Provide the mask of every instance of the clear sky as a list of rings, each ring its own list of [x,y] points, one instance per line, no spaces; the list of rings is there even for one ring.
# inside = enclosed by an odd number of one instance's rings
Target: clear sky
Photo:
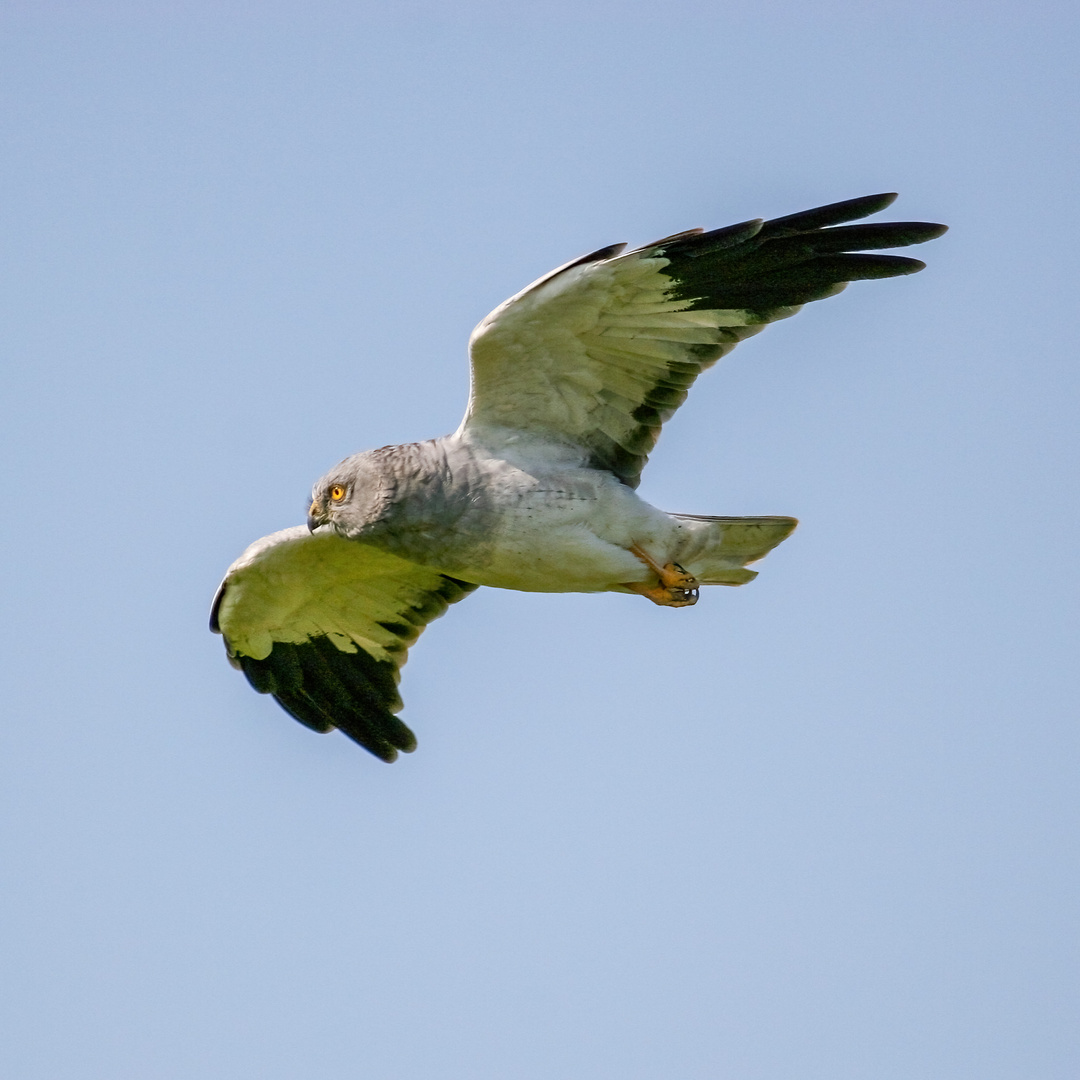
[[[85,3],[5,3],[0,14],[0,287],[4,721],[0,730],[2,1076],[25,1080],[1069,1080],[1080,1074],[1076,983],[1077,599],[1077,12],[1067,3],[328,3]],[[641,493],[664,508],[692,513],[797,515],[803,524],[742,590],[711,589],[694,609],[662,610],[634,596],[540,596],[482,590],[433,626],[414,650],[402,686],[420,751],[386,767],[339,735],[315,736],[246,686],[205,624],[221,572],[254,537],[301,522],[311,481],[351,451],[453,430],[467,397],[466,335],[487,310],[543,272],[585,251],[892,189],[902,197],[883,217],[948,222],[953,231],[917,252],[930,267],[915,277],[859,284],[750,340],[700,382],[655,452]]]

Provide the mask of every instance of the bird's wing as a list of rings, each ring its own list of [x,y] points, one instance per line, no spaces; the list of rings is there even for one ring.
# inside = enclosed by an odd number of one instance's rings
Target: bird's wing
[[[256,691],[270,693],[287,712],[310,728],[324,733],[336,727],[385,762],[396,760],[398,750],[409,752],[417,745],[412,731],[394,715],[403,707],[396,685],[409,648],[431,620],[477,587],[355,541],[343,539],[328,529],[311,533],[303,525],[272,534],[252,544],[228,570],[212,607],[210,627],[223,635],[230,662],[243,671]]]
[[[756,220],[709,232],[693,229],[621,255],[625,244],[607,247],[557,269],[498,307],[479,324],[471,338],[472,390],[463,428],[524,430],[583,449],[591,466],[608,470],[634,487],[663,424],[683,402],[695,378],[741,340],[760,331],[767,323],[795,314],[802,304],[840,292],[849,281],[909,274],[925,267],[921,261],[895,256],[852,253],[917,244],[940,235],[946,227],[928,223],[893,223],[833,227],[885,209],[896,196],[887,194],[846,201],[766,222]]]

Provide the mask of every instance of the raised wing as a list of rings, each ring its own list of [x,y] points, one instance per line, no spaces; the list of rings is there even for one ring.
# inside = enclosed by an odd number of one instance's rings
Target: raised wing
[[[256,691],[272,694],[288,714],[320,733],[337,728],[383,761],[394,762],[398,752],[416,749],[416,737],[395,715],[403,706],[396,686],[408,650],[429,622],[477,587],[354,541],[343,539],[327,528],[313,533],[303,526],[275,533],[252,544],[229,569],[213,603],[210,628],[224,635],[229,662],[243,671]]]
[[[556,270],[501,305],[480,323],[471,338],[472,390],[463,428],[526,429],[584,449],[591,466],[609,470],[633,488],[665,422],[681,404],[697,376],[740,342],[773,321],[793,315],[805,303],[838,293],[849,281],[910,274],[925,267],[916,259],[854,252],[916,244],[943,234],[945,226],[920,222],[832,227],[885,209],[897,196],[882,194],[838,203],[767,222],[760,219],[709,232],[695,229],[620,255],[625,245],[604,248]]]

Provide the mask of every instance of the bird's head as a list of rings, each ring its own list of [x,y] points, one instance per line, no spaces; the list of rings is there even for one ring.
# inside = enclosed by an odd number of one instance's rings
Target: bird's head
[[[377,520],[385,498],[375,463],[369,454],[363,453],[346,459],[315,483],[307,516],[308,529],[312,531],[323,525],[331,525],[343,536],[354,537]]]

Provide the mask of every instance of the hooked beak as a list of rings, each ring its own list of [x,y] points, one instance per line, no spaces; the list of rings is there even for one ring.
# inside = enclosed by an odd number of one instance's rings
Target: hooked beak
[[[319,526],[326,524],[327,520],[325,511],[317,500],[313,500],[309,508],[307,519],[307,525],[310,532],[314,532]]]

